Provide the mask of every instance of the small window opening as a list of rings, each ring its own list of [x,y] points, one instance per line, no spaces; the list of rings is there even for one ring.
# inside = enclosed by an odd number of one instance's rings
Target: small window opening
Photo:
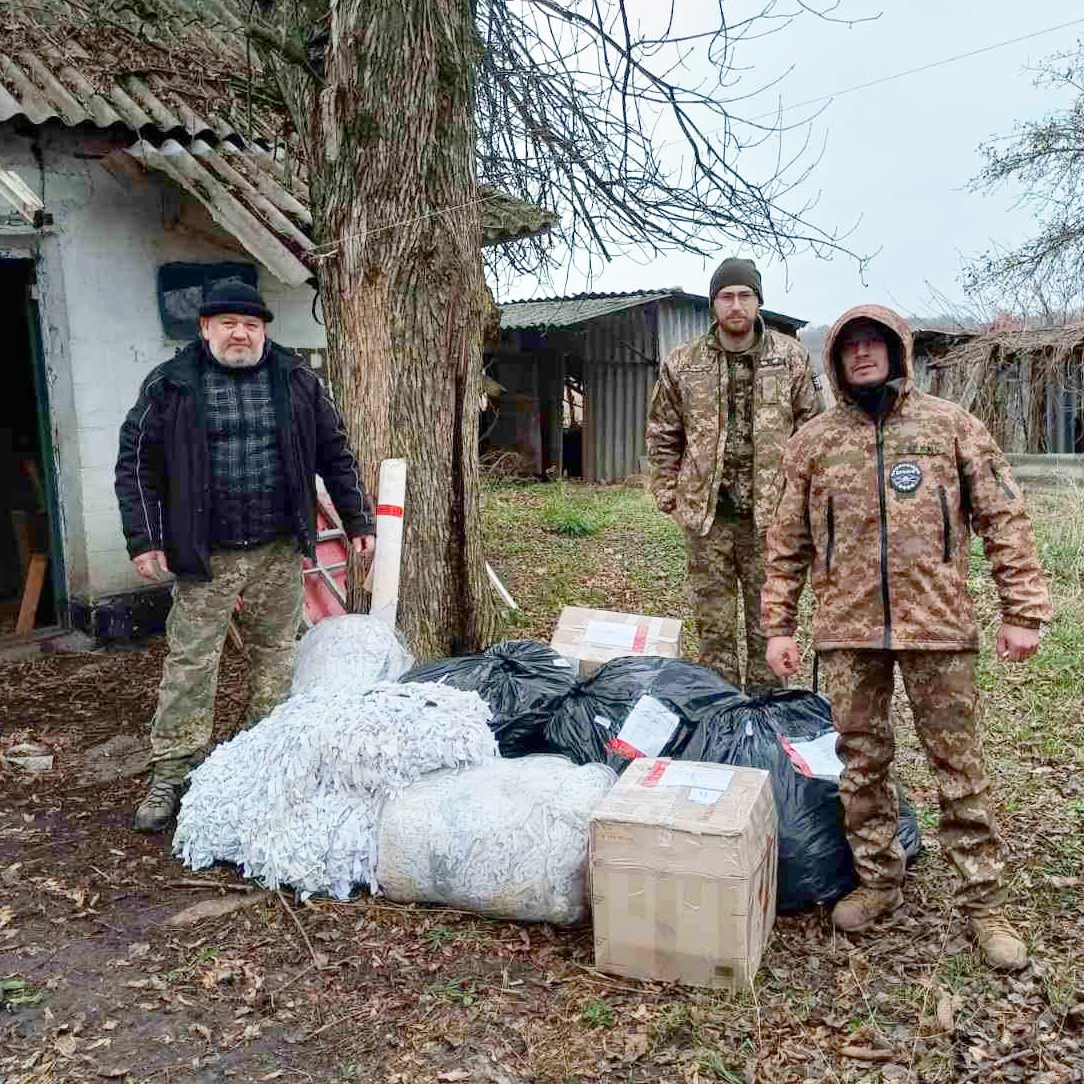
[[[258,271],[254,266],[240,263],[197,264],[193,263],[168,263],[160,267],[158,275],[158,305],[166,338],[186,341],[198,337],[198,310],[212,287],[224,281],[241,282],[254,288],[258,288]]]

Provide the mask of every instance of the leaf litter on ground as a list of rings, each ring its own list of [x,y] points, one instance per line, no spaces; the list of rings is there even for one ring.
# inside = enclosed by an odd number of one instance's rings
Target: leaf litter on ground
[[[61,1016],[83,1013],[114,1041],[99,1071],[124,1069],[134,1080],[229,1063],[238,1081],[256,1080],[287,1065],[318,1080],[338,1080],[345,1065],[360,1079],[429,1083],[470,1066],[471,1080],[633,1084],[756,1080],[762,1084],[993,1081],[1061,1082],[1084,1078],[1084,664],[1084,513],[1079,502],[1041,493],[1029,498],[1058,614],[1035,661],[1008,668],[992,658],[998,603],[977,545],[971,574],[981,628],[985,751],[1007,853],[1009,916],[1027,936],[1034,963],[1018,975],[994,974],[982,964],[951,905],[953,877],[936,839],[936,795],[900,689],[894,699],[900,775],[917,800],[928,847],[908,875],[905,906],[893,920],[864,935],[842,936],[820,910],[780,917],[756,984],[737,995],[626,980],[595,971],[590,931],[517,926],[459,912],[397,905],[359,895],[344,903],[315,899],[292,913],[261,903],[184,928],[146,927],[138,918],[148,906],[167,916],[194,900],[166,886],[181,874],[164,841],[132,837],[126,824],[144,781],[124,780],[84,791],[65,789],[79,751],[121,733],[142,736],[161,668],[162,644],[135,651],[52,657],[0,666],[8,725],[28,741],[55,734],[68,739],[52,776],[35,782],[6,776],[0,818],[0,868],[21,867],[4,888],[20,938],[7,957],[44,1000],[18,1012],[54,1011],[0,1047],[0,1071],[57,1083],[88,1078],[85,1066],[64,1067],[53,1049]],[[576,538],[546,529],[547,486],[496,484],[485,493],[488,557],[521,606],[504,633],[548,640],[563,604],[595,605],[686,619],[685,655],[695,656],[680,534],[636,486],[590,487],[568,483],[564,501],[586,500],[600,524],[595,533]],[[157,975],[177,974],[175,981],[126,992],[86,948],[115,935],[96,921],[131,932],[120,944],[150,943]],[[220,681],[215,733],[224,738],[240,723],[244,697],[244,662],[228,649]],[[159,1022],[173,1044],[133,1042],[134,1021]],[[75,889],[101,894],[96,915],[72,921]],[[82,976],[113,991],[104,1003],[69,987]],[[327,963],[317,967],[305,939],[320,945]],[[890,1060],[863,1061],[844,1054],[869,1050]],[[56,940],[61,921],[83,941]],[[212,867],[205,876],[229,883],[233,872]],[[212,1031],[214,1050],[190,1024]]]

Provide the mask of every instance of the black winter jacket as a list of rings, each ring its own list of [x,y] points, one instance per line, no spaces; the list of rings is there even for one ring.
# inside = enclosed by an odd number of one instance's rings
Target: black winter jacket
[[[202,343],[197,341],[180,350],[175,357],[154,369],[144,381],[137,401],[121,426],[115,485],[129,556],[162,548],[172,572],[181,577],[210,580],[210,466],[201,387]],[[293,528],[302,553],[312,558],[317,535],[315,474],[320,475],[350,537],[374,533],[372,505],[361,479],[358,465],[347,444],[343,422],[316,375],[292,352],[272,342],[269,359],[282,465],[288,484]]]

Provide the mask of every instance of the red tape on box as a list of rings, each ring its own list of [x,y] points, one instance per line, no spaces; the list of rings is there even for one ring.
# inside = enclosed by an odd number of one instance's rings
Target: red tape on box
[[[609,751],[627,759],[632,760],[644,757],[644,754],[633,746],[619,738],[614,738],[606,744],[605,748]]]
[[[663,775],[667,767],[667,763],[663,762],[657,762],[651,769],[640,781],[640,786],[653,787],[657,786]]]
[[[813,774],[808,764],[805,760],[797,751],[784,734],[777,735],[779,743],[794,766],[799,773],[809,778],[813,778]]]

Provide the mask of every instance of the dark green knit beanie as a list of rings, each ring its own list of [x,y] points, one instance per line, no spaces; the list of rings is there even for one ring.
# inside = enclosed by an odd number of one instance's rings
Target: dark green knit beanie
[[[746,286],[756,293],[759,303],[763,304],[763,296],[761,275],[752,260],[740,258],[728,258],[721,263],[711,278],[709,297],[712,302],[722,289],[732,286]]]

